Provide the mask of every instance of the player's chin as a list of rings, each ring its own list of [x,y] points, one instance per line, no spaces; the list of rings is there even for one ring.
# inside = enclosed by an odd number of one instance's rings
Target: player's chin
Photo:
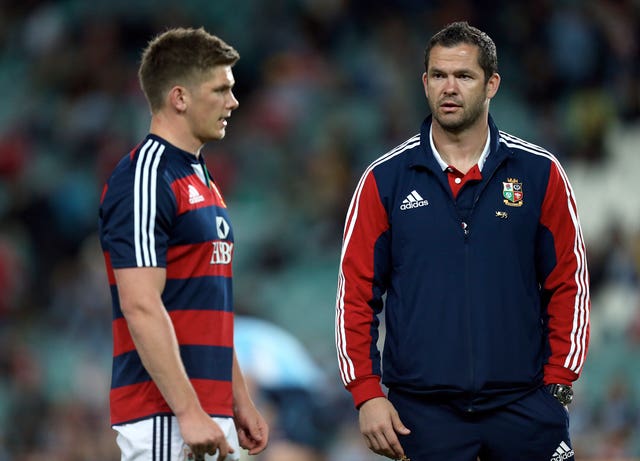
[[[211,140],[220,140],[224,138],[226,134],[226,130],[223,128],[224,129],[215,130],[217,131],[211,133],[211,137],[210,135]]]

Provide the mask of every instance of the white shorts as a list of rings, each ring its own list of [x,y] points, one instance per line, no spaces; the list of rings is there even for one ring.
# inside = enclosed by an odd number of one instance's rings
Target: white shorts
[[[151,418],[127,424],[113,426],[114,430],[118,432],[117,443],[121,451],[121,461],[194,461],[193,456],[189,457],[191,451],[182,438],[176,416],[156,416]],[[230,446],[235,450],[227,456],[224,461],[236,461],[240,459],[240,450],[235,425],[232,418],[222,418],[214,417],[213,420],[218,424],[225,435]],[[205,461],[217,461],[217,455],[205,455]]]

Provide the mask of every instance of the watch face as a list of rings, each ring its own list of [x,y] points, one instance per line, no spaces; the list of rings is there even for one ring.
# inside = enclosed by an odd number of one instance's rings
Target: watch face
[[[573,392],[571,387],[567,386],[559,385],[556,390],[556,396],[560,402],[564,405],[571,403],[573,396]]]
[[[560,384],[552,384],[547,386],[547,389],[551,395],[555,397],[561,404],[565,406],[571,403],[573,396],[573,391],[571,386],[564,385]]]

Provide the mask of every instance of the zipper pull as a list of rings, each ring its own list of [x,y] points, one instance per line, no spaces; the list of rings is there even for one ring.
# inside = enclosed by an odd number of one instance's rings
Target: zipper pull
[[[463,230],[465,236],[468,235],[469,231],[468,228],[468,224],[464,221],[462,221],[461,224],[461,226]]]

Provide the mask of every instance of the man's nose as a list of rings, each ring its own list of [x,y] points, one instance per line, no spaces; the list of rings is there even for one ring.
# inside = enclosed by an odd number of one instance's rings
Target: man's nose
[[[446,80],[444,88],[444,92],[447,94],[457,94],[458,92],[457,81],[455,77],[453,76],[448,76]]]
[[[227,102],[227,108],[228,106],[231,110],[235,110],[239,105],[239,102],[233,93],[234,92],[231,92]]]

